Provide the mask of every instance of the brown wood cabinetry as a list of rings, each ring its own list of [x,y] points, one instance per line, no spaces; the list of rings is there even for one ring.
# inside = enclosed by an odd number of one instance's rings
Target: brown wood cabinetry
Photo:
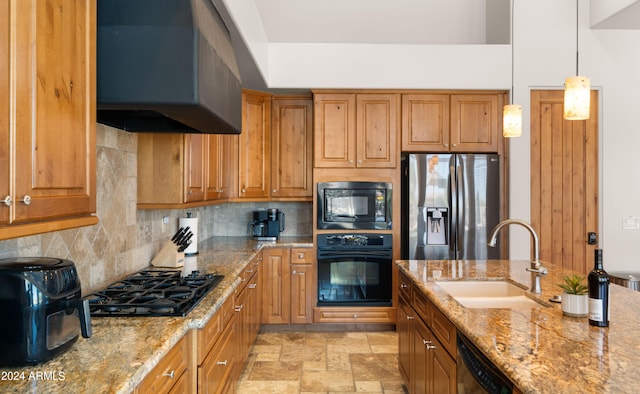
[[[410,281],[404,274],[399,274],[398,287],[399,300],[398,309],[399,313],[397,326],[399,339],[399,369],[410,393],[456,393],[456,330],[454,325],[417,290],[413,288]]]
[[[263,250],[263,282],[262,305],[262,323],[269,324],[288,324],[292,323],[301,324],[310,323],[312,319],[311,312],[315,281],[315,258],[313,253],[314,249],[308,248],[269,248]]]
[[[239,186],[238,198],[268,198],[270,190],[271,132],[270,121],[271,112],[270,107],[271,94],[245,90],[242,96],[242,129],[239,139]]]
[[[234,149],[238,137],[233,135],[182,134],[173,133],[139,133],[138,138],[138,208],[165,208],[203,205],[208,202],[229,197],[233,191],[234,159]]]
[[[505,98],[504,93],[496,92],[475,93],[465,94],[432,94],[426,93],[402,94],[402,151],[409,152],[498,152],[502,126],[501,113]]]
[[[235,334],[237,359],[239,367],[234,377],[238,377],[259,331],[260,317],[260,267],[262,256],[258,255],[250,262],[241,274],[242,283],[236,290],[235,298],[236,330]]]
[[[235,371],[242,368],[237,359],[237,343],[234,338],[236,324],[234,308],[235,302],[234,297],[229,297],[220,309],[209,321],[204,328],[197,331],[197,339],[198,343],[197,350],[197,384],[199,393],[225,393],[229,392],[228,388],[233,386],[235,379]]]
[[[94,1],[71,1],[55,0],[45,2],[30,0],[8,2],[4,0],[0,2],[0,155],[0,212],[0,225],[10,225],[0,227],[0,239],[15,237],[97,223],[97,218],[93,214],[96,209],[95,182],[95,126],[95,68],[96,6]]]
[[[397,157],[398,153],[396,148],[400,106],[400,95],[393,93],[364,93],[360,94],[350,93],[314,93],[314,125],[315,139],[314,166],[321,168],[397,168]]]
[[[271,197],[275,198],[284,197],[312,197],[313,183],[312,177],[313,115],[313,106],[311,98],[289,97],[276,97],[271,100],[272,115],[271,134]]]
[[[191,360],[191,347],[192,335],[185,335],[163,358],[157,365],[145,378],[137,388],[135,392],[139,394],[150,393],[156,394],[161,393],[183,393],[191,391],[191,370],[190,366]]]

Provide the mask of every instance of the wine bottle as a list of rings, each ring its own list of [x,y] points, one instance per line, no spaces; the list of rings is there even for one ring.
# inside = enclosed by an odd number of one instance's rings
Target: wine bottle
[[[601,248],[594,251],[594,269],[589,273],[588,278],[589,308],[589,324],[594,326],[605,327],[609,325],[609,284],[610,280],[608,274],[603,270],[602,252]]]

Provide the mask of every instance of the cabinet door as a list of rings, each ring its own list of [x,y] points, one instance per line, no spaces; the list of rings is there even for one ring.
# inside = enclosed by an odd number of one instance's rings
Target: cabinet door
[[[314,167],[333,168],[355,167],[356,123],[356,100],[354,94],[315,94],[314,99]]]
[[[231,198],[234,189],[233,182],[235,174],[234,168],[236,164],[237,135],[209,135],[207,139],[208,143],[206,165],[206,185],[205,200],[213,200]]]
[[[223,332],[217,344],[198,369],[198,392],[215,394],[220,393],[227,393],[226,388],[230,382],[234,382],[234,369],[242,369],[243,365],[236,362],[236,352],[234,340],[233,329],[234,324],[232,322]]]
[[[312,322],[312,305],[309,297],[313,294],[312,285],[313,287],[314,266],[309,264],[291,264],[291,324],[304,324]]]
[[[205,173],[206,151],[209,141],[209,136],[202,134],[185,134],[185,161],[184,176],[185,182],[184,193],[185,191],[184,202],[190,202],[203,201],[205,196]]]
[[[290,321],[290,256],[289,249],[283,248],[270,248],[268,249],[263,249],[263,264],[261,269],[263,285],[262,300],[262,323],[269,324],[288,324]]]
[[[356,138],[357,154],[356,166],[363,168],[395,168],[397,164],[397,158],[396,145],[398,137],[399,94],[358,94],[356,100],[357,122],[356,126],[357,134]]]
[[[439,394],[454,394],[458,391],[456,387],[457,382],[456,367],[456,362],[447,352],[442,344],[434,338],[433,342],[435,347],[430,350],[430,355],[432,359],[432,367],[431,392]]]
[[[412,349],[413,357],[413,364],[409,392],[417,394],[431,394],[430,386],[432,363],[431,354],[427,346],[432,339],[430,331],[420,319],[414,319],[414,328]]]
[[[399,369],[402,377],[407,385],[411,381],[412,373],[411,367],[413,358],[411,348],[412,350],[413,334],[413,321],[415,318],[415,313],[404,297],[399,297],[398,310],[398,316],[396,325],[398,334],[398,348],[399,352],[398,359]]]
[[[9,163],[10,158],[9,153],[9,121],[10,117],[9,106],[9,42],[10,38],[9,34],[10,30],[9,0],[0,0],[0,201],[11,195],[9,187],[10,182]],[[9,222],[9,207],[0,202],[0,224],[5,224]]]
[[[270,95],[248,92],[243,92],[242,104],[243,116],[242,132],[239,137],[239,198],[265,198],[269,196],[270,186],[270,126]]]
[[[57,217],[83,215],[94,213],[96,208],[95,191],[95,126],[95,90],[96,2],[88,0],[81,1],[67,0],[20,0],[12,3],[15,7],[15,159],[15,223]]]
[[[502,98],[495,94],[488,95],[477,94],[475,95],[451,95],[451,132],[450,137],[451,151],[458,152],[498,152],[498,147],[499,131],[502,120],[501,118]]]
[[[271,197],[312,197],[312,145],[313,131],[312,99],[307,99],[273,99],[272,104],[271,184],[272,188]]]
[[[449,129],[450,107],[449,95],[423,94],[404,94],[402,97],[402,152],[449,152]]]

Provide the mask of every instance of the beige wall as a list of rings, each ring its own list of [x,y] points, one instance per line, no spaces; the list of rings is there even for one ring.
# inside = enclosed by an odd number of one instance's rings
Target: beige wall
[[[100,289],[124,276],[148,266],[151,259],[163,243],[177,230],[179,217],[186,217],[186,210],[136,210],[137,182],[137,135],[97,124],[97,213],[99,220],[98,225],[8,240],[0,242],[0,258],[23,256],[44,256],[70,259],[75,263],[80,277],[84,294]],[[247,236],[247,224],[252,219],[252,210],[269,207],[278,207],[286,213],[286,228],[283,235],[312,235],[311,203],[229,203],[187,210],[199,219],[198,239],[203,240],[212,236]],[[163,216],[169,217],[169,224],[162,225]]]

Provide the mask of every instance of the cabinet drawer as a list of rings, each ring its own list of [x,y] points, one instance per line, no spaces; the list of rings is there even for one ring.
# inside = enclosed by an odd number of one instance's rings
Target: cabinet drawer
[[[431,318],[430,327],[433,333],[451,355],[455,358],[456,356],[456,327],[436,308],[431,306]]]
[[[137,388],[137,393],[169,393],[188,368],[189,361],[191,336],[187,334],[177,343],[147,376]],[[187,382],[191,379],[186,378]]]
[[[362,309],[348,308],[314,308],[314,322],[319,323],[395,323],[396,319],[396,309],[392,307],[387,308]]]
[[[198,368],[198,391],[205,393],[227,393],[226,389],[229,385],[229,383],[233,383],[233,371],[236,361],[235,343],[233,341],[233,327],[229,326],[224,331],[220,340],[214,347],[214,348],[206,358],[201,367]]]
[[[293,264],[312,264],[315,260],[315,249],[311,248],[291,248],[290,263]]]
[[[411,296],[412,292],[412,286],[410,281],[407,276],[401,273],[400,272],[398,279],[398,294],[403,297],[408,303],[412,300]]]
[[[430,303],[426,297],[419,291],[413,291],[413,307],[422,320],[426,323],[427,326],[431,326],[432,322],[430,321],[431,317],[430,310],[432,309]]]
[[[197,357],[198,365],[201,365],[204,359],[218,340],[222,332],[233,316],[233,309],[234,305],[233,301],[233,297],[230,297],[202,329],[198,330],[197,337],[198,343],[197,350],[198,352]]]

